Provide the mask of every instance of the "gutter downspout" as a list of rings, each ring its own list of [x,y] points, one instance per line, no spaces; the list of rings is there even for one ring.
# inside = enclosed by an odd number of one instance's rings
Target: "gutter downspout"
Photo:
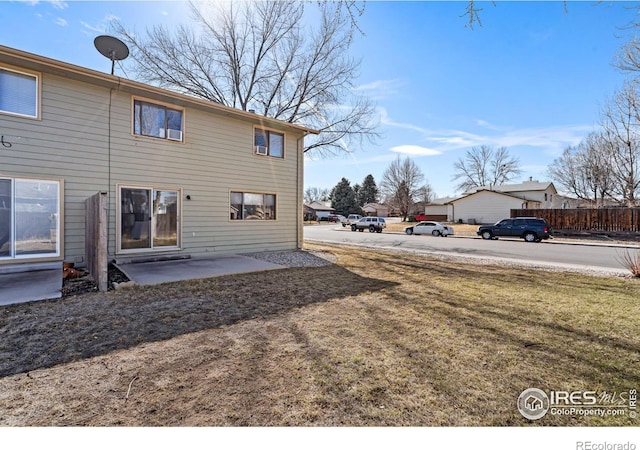
[[[303,181],[304,177],[303,172],[304,144],[304,140],[307,135],[312,133],[304,131],[303,135],[297,139],[297,150],[298,152],[296,164],[296,189],[297,193],[296,198],[296,247],[299,251],[303,246],[303,223],[302,219],[303,215],[303,202],[304,197],[302,192],[304,188]]]

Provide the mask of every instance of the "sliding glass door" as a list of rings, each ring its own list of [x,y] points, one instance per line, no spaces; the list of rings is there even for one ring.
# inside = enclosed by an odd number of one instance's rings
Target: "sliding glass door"
[[[153,213],[153,247],[178,247],[178,192],[169,190],[154,190]]]
[[[120,251],[126,251],[133,250],[179,248],[179,204],[180,194],[178,190],[172,190],[137,187],[120,187]]]
[[[61,203],[60,182],[47,180],[0,178],[0,259],[11,258],[30,258],[55,257],[60,255],[60,244],[61,230],[60,217]]]

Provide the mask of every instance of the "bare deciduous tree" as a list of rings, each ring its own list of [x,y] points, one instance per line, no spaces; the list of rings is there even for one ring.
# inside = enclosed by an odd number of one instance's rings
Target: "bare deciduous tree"
[[[377,139],[374,105],[365,97],[356,93],[351,87],[359,69],[359,62],[348,56],[354,32],[357,28],[356,17],[361,11],[354,1],[308,3],[289,0],[280,1],[191,3],[194,24],[183,25],[173,32],[164,27],[155,27],[143,34],[128,30],[118,21],[114,26],[115,30],[130,47],[136,77],[146,82],[244,110],[252,110],[262,115],[292,123],[298,123],[319,130],[321,134],[307,138],[305,152],[313,150],[321,155],[349,151],[352,144]],[[303,24],[305,7],[315,7],[319,10],[319,24],[316,28]]]
[[[312,187],[307,187],[304,192],[304,200],[307,204],[311,203],[315,201],[327,201],[329,197],[329,189],[324,188]]]
[[[468,0],[465,7],[465,13],[460,16],[463,17],[467,17],[467,22],[466,27],[473,29],[474,24],[476,23],[482,27],[482,23],[480,17],[480,13],[484,9],[478,6],[478,2],[475,0]],[[567,0],[563,1],[565,14],[567,11],[568,13]],[[491,2],[493,6],[496,6],[496,1],[492,0]]]
[[[623,45],[618,52],[613,65],[626,72],[636,73],[636,77],[640,71],[640,40],[635,37]]]
[[[416,200],[425,204],[429,203],[437,196],[431,185],[427,181],[422,187],[418,189],[417,193]]]
[[[412,159],[407,157],[403,160],[398,156],[384,172],[381,179],[380,190],[385,202],[399,211],[404,221],[406,219],[422,187],[423,187],[424,175]]]
[[[578,198],[593,200],[596,206],[602,205],[604,199],[612,199],[630,206],[637,206],[640,200],[640,98],[635,81],[625,82],[622,89],[615,93],[601,110],[601,131],[591,134],[577,146],[567,148],[561,157],[555,160],[548,170],[549,176],[568,192]]]
[[[629,206],[636,206],[640,198],[640,107],[636,83],[632,81],[625,83],[624,87],[616,93],[603,109],[601,114],[602,134],[607,150],[611,156],[611,172],[615,180],[614,193],[619,197]]]
[[[465,157],[460,159],[454,163],[455,172],[452,181],[460,180],[455,189],[462,191],[468,191],[472,189],[487,186],[493,186],[505,183],[521,172],[518,159],[509,155],[506,147],[501,147],[496,150],[492,147],[483,145],[478,147],[474,147],[466,152]]]
[[[549,167],[547,172],[550,178],[555,182],[566,192],[580,199],[593,201],[595,206],[601,206],[604,200],[612,198],[615,182],[611,165],[611,157],[610,148],[603,135],[598,133],[592,133],[577,146],[567,147],[559,158],[555,159]]]

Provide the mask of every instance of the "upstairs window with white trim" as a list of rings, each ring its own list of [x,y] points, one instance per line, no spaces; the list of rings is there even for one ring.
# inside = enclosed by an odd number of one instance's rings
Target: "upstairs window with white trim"
[[[38,118],[38,85],[39,77],[37,75],[11,70],[0,66],[0,112],[15,115],[34,118]]]
[[[134,134],[176,141],[183,141],[183,111],[162,105],[138,100],[134,100]]]
[[[257,128],[254,129],[254,150],[255,154],[280,158],[284,158],[284,134],[268,130]]]

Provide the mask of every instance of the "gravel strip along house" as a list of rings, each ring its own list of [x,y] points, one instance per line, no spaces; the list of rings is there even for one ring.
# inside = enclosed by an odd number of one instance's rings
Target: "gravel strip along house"
[[[184,258],[251,252],[294,250],[302,247],[303,163],[304,137],[318,131],[144,84],[0,45],[0,273],[34,271],[66,262],[91,270],[93,277],[101,277],[109,260],[124,263],[140,260]]]

